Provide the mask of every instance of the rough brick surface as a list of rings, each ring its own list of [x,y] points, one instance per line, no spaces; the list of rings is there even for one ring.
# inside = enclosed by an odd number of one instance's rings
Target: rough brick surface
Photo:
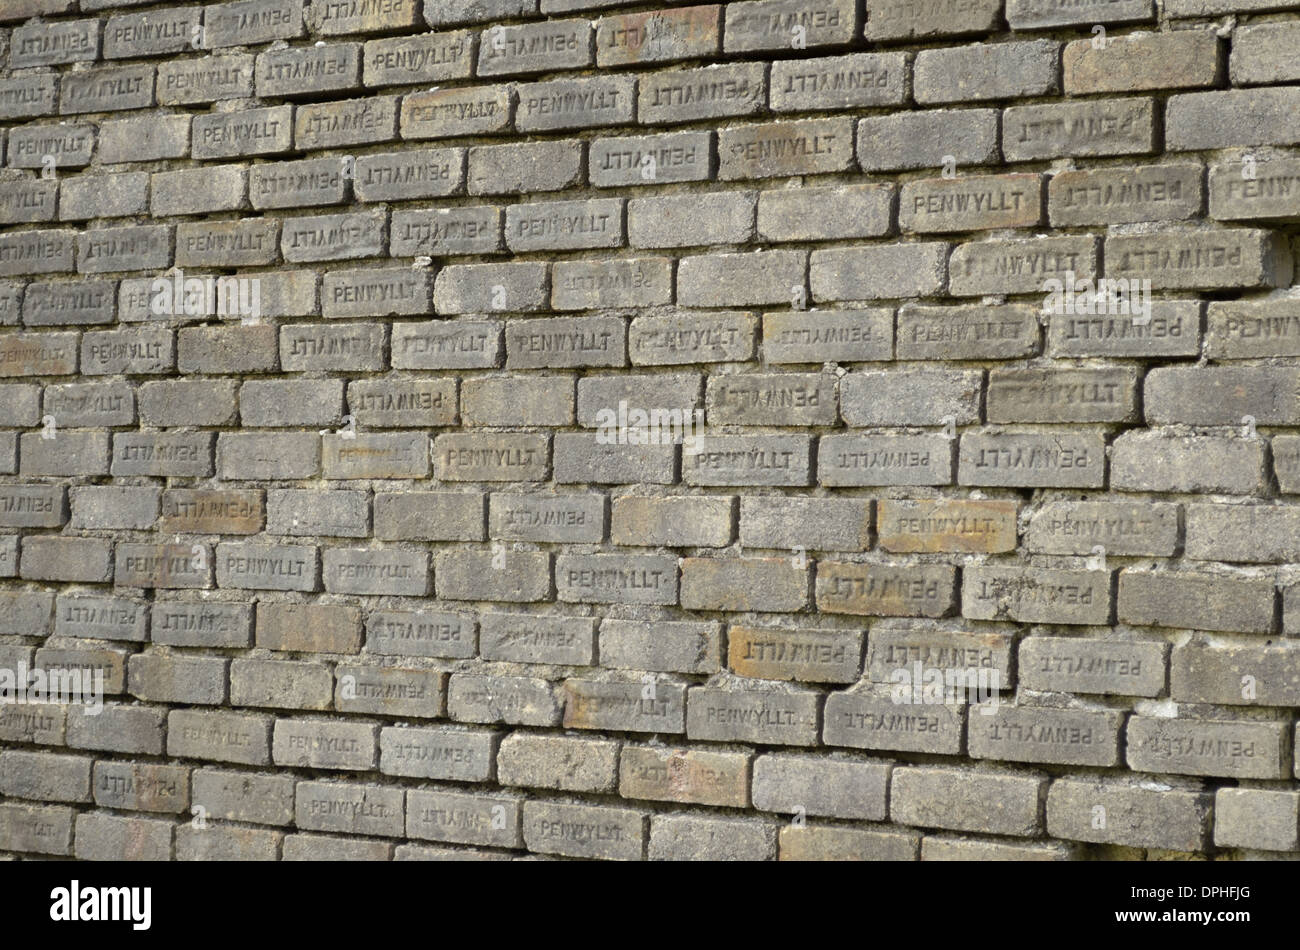
[[[1296,715],[1300,702],[1300,68],[1297,0],[247,0],[0,0],[0,668],[74,672],[107,700],[100,713],[68,703],[0,704],[0,858],[154,859],[1083,860],[1300,856]]]

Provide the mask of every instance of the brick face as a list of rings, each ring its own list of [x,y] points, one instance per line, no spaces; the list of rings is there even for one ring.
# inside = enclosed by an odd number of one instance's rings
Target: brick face
[[[104,711],[0,702],[0,858],[165,859],[1092,860],[1300,856],[1297,738],[1300,524],[1300,14],[1296,0],[212,0],[0,0],[0,675],[18,666],[76,671],[110,697]],[[191,805],[217,827],[189,827]]]

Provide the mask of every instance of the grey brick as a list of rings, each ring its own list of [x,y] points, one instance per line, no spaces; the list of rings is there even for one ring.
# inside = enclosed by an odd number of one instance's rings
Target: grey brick
[[[807,5],[788,0],[751,0],[727,5],[724,35],[724,50],[729,53],[765,50],[785,50],[793,48],[794,27],[803,27],[803,41],[808,48],[847,45],[858,35],[861,23],[861,10],[846,0],[823,0]]]
[[[253,207],[259,209],[288,208],[342,203],[346,199],[347,188],[344,163],[335,157],[300,161],[256,164],[249,169],[246,190]],[[207,167],[197,171],[207,172]]]
[[[122,217],[144,213],[149,204],[150,176],[142,172],[129,172],[117,174],[83,175],[62,182],[59,196],[59,218],[64,221]],[[170,214],[183,212],[161,209],[155,204],[152,208],[153,214]],[[227,210],[217,207],[209,210]]]
[[[756,125],[739,125],[719,130],[717,144],[719,162],[717,175],[720,180],[780,177],[849,171],[854,163],[853,123],[849,117],[834,118],[776,122]]]
[[[687,690],[687,735],[691,740],[728,741],[800,746],[811,746],[817,743],[820,698],[816,692],[802,689],[728,689],[699,686]]]
[[[471,617],[428,609],[414,610],[374,610],[368,614],[366,626],[366,652],[391,656],[467,658],[477,653],[476,624]]]
[[[1242,576],[1186,571],[1158,571],[1127,568],[1120,573],[1116,614],[1121,622],[1144,625],[1253,633],[1269,633],[1274,627],[1274,583],[1270,577]]]
[[[1106,273],[1108,278],[1149,279],[1153,289],[1285,287],[1290,283],[1294,262],[1285,241],[1277,232],[1242,228],[1189,232],[1170,231],[1145,235],[1108,236],[1106,240]]]
[[[773,860],[776,853],[777,825],[752,819],[720,818],[691,815],[667,815],[657,814],[652,817],[650,838],[647,855],[650,860],[753,861]]]
[[[627,244],[636,248],[658,248],[748,243],[755,235],[757,195],[751,191],[680,195],[671,195],[632,199],[627,206]]]
[[[607,618],[601,622],[599,633],[599,652],[602,666],[620,669],[645,670],[661,672],[709,673],[718,671],[722,664],[721,625],[714,622],[690,621],[644,621]]]
[[[398,96],[377,96],[368,98],[297,106],[294,119],[294,144],[297,149],[341,148],[353,145],[367,145],[394,140],[398,137]]]
[[[214,710],[173,709],[167,715],[167,755],[176,757],[196,758],[250,765],[266,765],[270,763],[271,717]]]
[[[501,785],[590,792],[613,791],[617,783],[617,764],[620,742],[611,739],[516,733],[502,739],[497,758],[498,780]]]
[[[236,706],[256,706],[280,709],[328,709],[332,698],[333,677],[330,668],[323,663],[289,660],[250,659],[232,659],[230,670],[230,703]],[[276,734],[280,734],[280,724],[276,723]],[[355,725],[350,728],[371,728]]]
[[[593,139],[588,146],[587,171],[591,185],[598,187],[649,185],[711,179],[714,171],[713,133],[705,131],[685,131],[643,136],[623,136]]]
[[[1214,843],[1221,847],[1233,847],[1274,851],[1293,851],[1300,847],[1300,835],[1297,830],[1300,824],[1300,796],[1291,791],[1241,788],[1219,788],[1214,798]]]
[[[611,504],[611,541],[616,544],[633,546],[722,547],[730,544],[733,535],[734,501],[728,497],[664,497],[644,495],[622,495],[613,498]]]
[[[952,768],[922,767],[906,767],[894,769],[891,779],[891,817],[894,821],[922,827],[933,827],[1019,836],[1033,836],[1041,833],[1048,779],[1036,773],[1005,774]]]
[[[514,121],[518,132],[539,132],[629,124],[635,116],[637,80],[627,76],[608,76],[522,84],[518,88],[518,105]]]
[[[550,554],[541,552],[506,551],[500,558],[492,552],[468,551],[439,551],[435,556],[436,591],[440,599],[515,602],[536,602],[548,599],[552,594]],[[494,561],[502,565],[495,568]]]
[[[252,96],[254,84],[255,58],[252,54],[232,54],[164,63],[159,66],[156,89],[158,100],[161,105],[193,105],[233,99],[244,99]]]
[[[411,837],[439,841],[507,847],[522,846],[521,827],[522,799],[516,796],[467,794],[447,790],[427,791],[410,790],[407,795],[407,816],[406,833]]]
[[[155,67],[147,65],[101,66],[62,75],[60,85],[60,114],[82,114],[146,108],[154,106]]]
[[[490,494],[488,536],[494,539],[521,541],[600,541],[604,538],[606,501],[601,494],[572,494],[510,493],[494,492]]]
[[[686,484],[733,486],[756,485],[808,485],[811,475],[811,436],[792,435],[709,435],[696,437],[691,445],[683,448],[682,479]]]
[[[379,39],[366,42],[363,49],[363,71],[365,86],[382,86],[439,82],[444,80],[469,78],[474,64],[472,53],[476,36],[471,30],[458,31]]]
[[[514,87],[506,83],[487,86],[451,88],[405,96],[402,102],[400,121],[401,134],[404,139],[444,138],[471,135],[487,135],[505,131],[513,124],[518,95]]]
[[[1155,15],[1151,0],[1093,0],[1084,4],[1069,5],[1047,0],[1007,0],[1006,17],[1014,30],[1052,29],[1064,26],[1084,25],[1096,23],[1119,23],[1154,20]]]
[[[741,306],[786,303],[795,295],[803,292],[808,264],[804,251],[773,251],[700,255],[683,258],[678,264],[678,304],[691,307]],[[814,297],[821,299],[817,291],[814,275]]]
[[[288,220],[281,234],[280,249],[285,260],[292,262],[325,261],[380,256],[386,251],[388,236],[388,222],[386,210],[347,214],[297,217]]]
[[[380,732],[380,770],[386,774],[401,776],[471,782],[485,782],[495,779],[495,757],[502,733],[490,730],[475,730],[452,726],[440,726],[431,728],[385,727]]]
[[[75,855],[78,860],[89,861],[171,861],[174,822],[167,820],[99,813],[83,812],[77,816],[75,828]]]
[[[526,800],[523,807],[523,836],[529,850],[548,854],[552,853],[582,858],[600,858],[614,860],[641,860],[644,855],[647,813],[629,809],[595,805],[579,805],[533,800]]]
[[[312,477],[319,473],[321,464],[321,438],[315,433],[264,433],[249,432],[245,433],[222,433],[218,435],[217,452],[219,475],[224,480],[263,479],[298,479]]]
[[[209,113],[197,116],[193,126],[193,158],[198,159],[218,159],[282,153],[291,150],[293,134],[293,107],[288,104],[230,112]]]
[[[654,125],[757,114],[766,111],[768,94],[767,67],[761,63],[713,64],[702,68],[666,71],[639,76],[637,81],[636,117],[641,124]]]
[[[807,755],[775,753],[758,756],[754,763],[753,784],[754,806],[760,810],[781,813],[793,813],[849,819],[883,821],[887,812],[890,764],[857,760],[829,760]]]
[[[903,53],[885,53],[857,53],[845,56],[792,60],[779,60],[772,63],[770,103],[774,112],[827,111],[839,109],[901,105],[909,92],[906,58]],[[868,16],[867,31],[869,36],[879,10],[871,9]]]
[[[991,0],[978,0],[974,2],[962,2],[954,0],[932,5],[918,6],[905,0],[879,0],[869,9],[864,34],[869,41],[898,40],[936,36],[994,32],[997,28],[1002,10],[1000,4]]]
[[[187,602],[167,600],[153,602],[150,623],[151,640],[159,644],[184,647],[248,647],[252,644],[253,610],[252,605],[203,601]]]
[[[940,425],[950,421],[959,426],[980,421],[983,374],[979,371],[921,369],[911,371],[904,375],[895,372],[867,370],[846,375],[840,381],[841,415],[849,426],[907,426]]]
[[[152,114],[147,116],[102,121],[99,125],[98,151],[101,162],[105,164],[151,161],[184,157],[190,152],[191,132],[191,116],[187,114],[170,115]]]
[[[357,43],[336,43],[317,47],[301,47],[267,51],[257,55],[256,92],[261,97],[289,97],[319,94],[325,92],[344,92],[359,89],[361,84],[361,45]]]
[[[950,613],[956,599],[956,573],[954,568],[943,564],[853,563],[822,560],[818,562],[815,585],[817,606],[823,612],[875,616],[939,617]]]
[[[1257,491],[1264,477],[1264,447],[1262,441],[1234,439],[1211,436],[1183,436],[1159,429],[1129,431],[1116,438],[1112,446],[1111,467],[1111,487],[1119,491],[1207,492],[1245,494]]]
[[[624,201],[617,198],[597,199],[582,201],[561,201],[511,205],[506,209],[505,236],[508,247],[515,253],[542,250],[571,250],[589,248],[620,247],[624,242]]]
[[[813,300],[818,302],[928,296],[940,294],[947,286],[949,245],[942,243],[910,243],[816,250],[811,253],[809,261],[809,282]]]
[[[452,673],[448,688],[448,708],[451,719],[479,723],[494,723],[501,722],[537,726],[555,726],[561,722],[562,701],[557,690],[548,680],[535,678],[494,674]]]
[[[374,500],[374,534],[377,539],[394,540],[456,541],[476,541],[484,539],[485,509],[486,495],[476,492],[433,491],[427,492],[377,493]]]
[[[977,296],[990,294],[1045,293],[1047,279],[1062,279],[1071,272],[1078,280],[1098,277],[1101,254],[1100,240],[1091,236],[1060,236],[1058,237],[978,241],[959,245],[953,249],[948,262],[949,290],[955,296]]]
[[[110,16],[105,24],[103,38],[103,55],[105,59],[134,58],[171,54],[189,50],[193,37],[200,28],[203,10],[183,7],[154,9],[147,13]]]
[[[203,222],[185,222],[176,226],[176,266],[181,267],[243,267],[276,263],[278,259],[278,244],[281,231],[281,221],[254,218],[237,221]]]
[[[1127,731],[1127,759],[1130,768],[1139,771],[1169,774],[1220,776],[1242,778],[1281,778],[1290,776],[1292,758],[1290,728],[1285,723],[1164,719],[1135,715],[1129,719]]]
[[[10,168],[23,168],[42,169],[48,164],[47,156],[53,157],[55,170],[88,166],[97,143],[95,127],[87,124],[72,122],[58,125],[35,125],[14,129],[10,134],[8,145],[8,163]]]
[[[1059,91],[1060,46],[1055,41],[1039,40],[921,51],[916,57],[913,78],[916,102],[924,104],[1004,99],[1053,94]]]
[[[518,25],[497,26],[483,32],[479,39],[476,72],[477,76],[514,75],[548,72],[587,67],[594,64],[593,24],[587,19],[549,19],[545,21]]]
[[[1099,501],[1049,501],[1033,513],[1024,536],[1024,548],[1033,553],[1084,555],[1091,553],[1093,545],[1101,545],[1108,554],[1170,557],[1175,554],[1179,538],[1179,506],[1157,502]]]
[[[813,241],[881,236],[892,232],[895,201],[894,188],[887,183],[827,188],[771,189],[759,193],[757,228],[759,236],[774,241]]]
[[[278,545],[255,542],[226,542],[217,545],[216,555],[217,565],[216,570],[218,586],[250,589],[314,591],[318,589],[319,569],[316,547],[300,545]]]
[[[1291,120],[1300,104],[1300,90],[1292,87],[1277,87],[1180,94],[1169,98],[1166,108],[1166,146],[1169,151],[1199,150],[1262,145],[1285,145],[1300,142],[1300,135]]]
[[[296,786],[295,825],[299,829],[402,837],[405,831],[405,791],[399,788],[349,783],[321,782],[301,782]]]

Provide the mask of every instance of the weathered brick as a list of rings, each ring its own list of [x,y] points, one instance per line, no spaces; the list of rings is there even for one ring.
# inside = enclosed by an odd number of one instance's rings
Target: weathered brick
[[[1032,161],[1059,157],[1146,154],[1155,151],[1157,142],[1155,105],[1151,98],[1137,97],[1008,107],[1002,115],[1002,151],[1008,162]]]
[[[895,553],[931,553],[944,552],[999,553],[1015,550],[1017,540],[1017,504],[1012,501],[945,499],[881,499],[878,503],[878,544],[881,549]]]
[[[317,47],[300,47],[266,51],[257,55],[256,92],[261,97],[289,97],[319,94],[323,92],[344,92],[359,89],[361,85],[361,45],[357,43],[336,43]]]
[[[1264,447],[1262,441],[1234,439],[1212,436],[1184,436],[1160,429],[1126,431],[1115,440],[1111,448],[1111,487],[1119,491],[1208,492],[1244,494],[1256,492],[1265,477]]]
[[[232,112],[204,114],[196,117],[193,127],[193,158],[198,159],[218,159],[282,153],[291,150],[293,134],[293,106],[281,105]]]
[[[497,758],[498,780],[501,785],[593,792],[615,790],[617,783],[617,762],[620,742],[610,739],[517,733],[502,739]]]
[[[956,570],[948,565],[926,564],[909,566],[895,563],[853,563],[822,560],[817,563],[816,600],[818,608],[824,612],[879,616],[939,617],[950,613],[956,598]]]
[[[580,805],[527,799],[523,806],[523,838],[530,851],[550,853],[582,858],[600,858],[614,860],[641,860],[645,849],[647,815],[641,811],[597,805]]]
[[[1300,847],[1300,795],[1290,791],[1245,788],[1219,788],[1214,798],[1214,843],[1220,847],[1233,847],[1274,851],[1295,851]],[[1197,845],[1203,848],[1203,838]]]
[[[1216,85],[1223,72],[1224,51],[1218,37],[1208,31],[1181,30],[1167,33],[1137,33],[1109,40],[1100,49],[1090,40],[1077,40],[1067,44],[1062,55],[1064,93],[1068,95],[1108,92],[1127,92],[1156,89],[1204,87]]]
[[[1155,571],[1127,568],[1120,573],[1116,614],[1121,622],[1145,625],[1268,634],[1273,629],[1275,592],[1273,580],[1267,577],[1243,576],[1184,571]]]
[[[1173,557],[1179,541],[1179,506],[1159,502],[1087,501],[1049,501],[1033,513],[1024,536],[1024,546],[1032,553],[1082,555],[1091,553],[1094,546],[1099,545],[1109,554]]]
[[[757,114],[766,111],[768,94],[767,68],[761,63],[732,63],[711,65],[703,68],[667,71],[640,76],[637,80],[636,117],[641,124],[652,125]]]
[[[910,825],[1019,836],[1035,836],[1042,830],[1048,782],[1047,777],[1034,773],[1004,773],[932,767],[897,767],[891,775],[890,810],[892,820]]]
[[[916,101],[923,104],[1005,99],[1052,94],[1059,91],[1059,73],[1060,47],[1056,42],[1041,40],[921,51],[916,57],[913,77]]]
[[[765,50],[783,50],[795,48],[793,40],[797,28],[802,28],[802,40],[807,48],[847,45],[858,35],[862,18],[860,9],[845,0],[820,0],[807,6],[790,0],[751,0],[727,5],[724,32],[724,50],[729,53]]]
[[[624,745],[619,760],[619,794],[625,798],[665,801],[736,807],[745,807],[749,801],[749,766],[753,754],[696,749],[651,747]]]
[[[1127,760],[1130,768],[1139,771],[1168,774],[1220,776],[1242,778],[1282,778],[1290,775],[1292,756],[1290,728],[1287,724],[1274,722],[1179,720],[1135,715],[1129,718],[1126,734]]]
[[[288,660],[237,659],[231,662],[230,675],[230,700],[233,705],[291,709],[295,708],[316,709],[327,709],[331,703],[333,678],[330,668],[322,663]]]
[[[1262,145],[1285,145],[1300,142],[1300,134],[1291,120],[1300,104],[1300,90],[1293,87],[1275,87],[1181,94],[1170,97],[1167,103],[1165,128],[1166,148],[1170,151],[1186,151]]]
[[[818,481],[825,486],[895,485],[945,485],[953,483],[955,446],[953,441],[941,435],[882,434],[878,435],[830,435],[819,438],[817,462]]]
[[[813,300],[818,302],[928,296],[940,293],[947,287],[949,245],[942,243],[910,243],[816,250],[812,251],[809,260],[809,283]]]
[[[705,131],[686,131],[644,136],[623,136],[593,139],[588,146],[587,171],[590,183],[597,187],[648,185],[689,181],[710,180],[714,171],[713,133]]]
[[[514,119],[516,130],[520,132],[552,131],[629,124],[635,113],[637,80],[626,76],[612,76],[560,80],[521,84],[518,88],[518,104]]]
[[[945,424],[966,425],[980,421],[984,374],[979,371],[960,371],[923,368],[904,375],[889,371],[864,370],[847,375],[840,380],[840,415],[849,426],[916,426]]]
[[[719,688],[699,686],[688,689],[686,726],[688,737],[693,740],[807,746],[816,745],[820,715],[820,695],[812,690],[786,688],[770,689]]]
[[[1105,483],[1106,440],[1098,433],[1066,432],[1051,435],[1039,432],[998,431],[970,431],[962,434],[960,441],[958,483],[965,485],[1039,487],[1101,488]]]
[[[729,180],[810,175],[848,171],[854,163],[853,121],[847,117],[776,122],[756,125],[741,125],[719,130],[717,139],[718,167],[717,175],[720,180]]]
[[[1108,236],[1106,240],[1106,276],[1110,278],[1150,280],[1152,289],[1206,289],[1271,287],[1288,286],[1293,270],[1293,260],[1285,241],[1277,232],[1251,229],[1224,229],[1192,232],[1166,232],[1147,235]]]

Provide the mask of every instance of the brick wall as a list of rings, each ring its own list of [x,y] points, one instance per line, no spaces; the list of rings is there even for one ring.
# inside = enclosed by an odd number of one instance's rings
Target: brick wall
[[[248,0],[170,5],[132,0],[0,0],[0,674],[101,671],[105,704],[0,704],[0,854],[122,858],[648,858],[1139,859],[1300,851],[1295,737],[1300,691],[1300,304],[1294,263],[1300,195],[1300,1],[1285,0],[859,0],[762,0],[714,5],[578,0]]]

